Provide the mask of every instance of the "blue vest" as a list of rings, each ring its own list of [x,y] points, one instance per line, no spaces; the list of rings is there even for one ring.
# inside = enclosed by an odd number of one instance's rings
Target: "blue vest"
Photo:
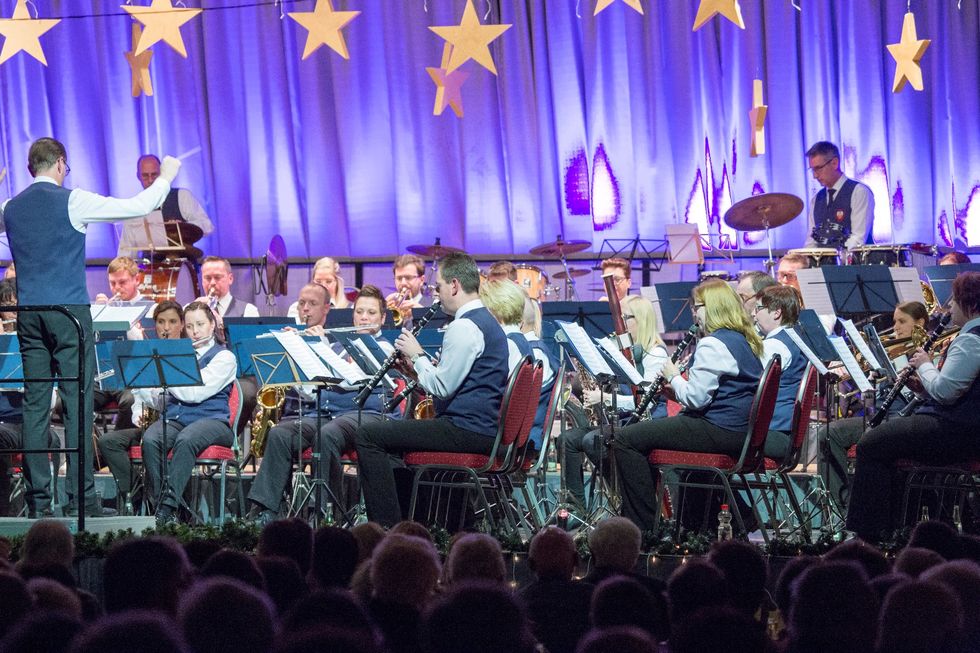
[[[235,318],[244,316],[244,311],[247,305],[247,302],[237,300],[233,295],[227,309],[223,317],[233,317]]]
[[[472,321],[479,328],[484,340],[483,353],[474,361],[469,372],[458,389],[449,398],[435,398],[434,403],[437,418],[447,418],[459,428],[490,437],[496,436],[502,399],[509,375],[507,338],[497,322],[485,307],[479,307],[458,318]]]
[[[779,387],[779,391],[774,412],[770,426],[770,430],[789,432],[792,422],[795,401],[808,362],[801,350],[783,329],[773,337],[785,345],[790,352],[791,358],[789,365],[782,368]]]
[[[23,415],[22,406],[24,397],[23,393],[14,391],[15,392],[0,392],[0,423],[19,424],[23,422]]]
[[[511,332],[506,334],[506,338],[515,344],[521,356],[531,356],[533,355],[530,343],[522,333]]]
[[[168,396],[167,419],[180,422],[185,427],[196,421],[203,419],[219,419],[228,422],[230,418],[229,401],[232,384],[228,384],[221,390],[198,404],[179,401],[172,394]],[[215,344],[197,361],[201,369],[205,368],[218,353],[226,349],[223,345]]]
[[[68,212],[68,199],[71,191],[53,183],[40,182],[32,184],[7,203],[3,216],[13,259],[16,265],[18,301],[19,305],[85,305],[89,303],[85,266],[85,234],[72,227]]]
[[[528,341],[533,354],[536,360],[547,359],[553,375],[543,384],[534,422],[530,432],[529,438],[536,450],[540,451],[544,423],[552,390],[556,382],[560,364],[559,360],[545,343],[539,340]]]
[[[980,406],[980,377],[976,377],[971,386],[953,405],[943,405],[929,397],[916,411],[917,414],[933,415],[967,429],[974,429],[977,422],[977,413]],[[964,333],[980,336],[980,326],[975,326]],[[962,337],[962,331],[958,337]]]
[[[830,204],[826,204],[828,189],[824,188],[819,191],[815,197],[813,211],[814,226],[811,235],[817,244],[824,247],[843,248],[847,239],[851,234],[851,198],[854,188],[859,184],[855,180],[847,179]]]
[[[726,329],[720,329],[709,334],[723,343],[737,362],[738,372],[734,375],[724,375],[719,380],[719,385],[711,402],[701,411],[684,411],[688,413],[696,412],[716,426],[732,431],[746,432],[752,402],[763,372],[762,363],[752,350],[744,336],[740,333]]]

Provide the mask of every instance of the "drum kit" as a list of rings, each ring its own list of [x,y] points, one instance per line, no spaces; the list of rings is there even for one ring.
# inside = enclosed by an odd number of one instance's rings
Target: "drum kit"
[[[202,294],[194,262],[200,260],[204,253],[193,245],[203,237],[203,231],[196,225],[181,221],[168,221],[162,223],[166,234],[166,244],[162,246],[153,246],[139,251],[138,258],[141,262],[142,280],[140,286],[140,293],[148,299],[158,302],[173,300],[183,304],[191,301]]]

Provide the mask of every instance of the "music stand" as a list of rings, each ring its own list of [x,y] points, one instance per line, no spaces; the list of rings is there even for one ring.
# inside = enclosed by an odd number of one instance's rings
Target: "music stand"
[[[966,264],[935,266],[925,268],[925,273],[934,292],[938,306],[946,306],[952,296],[952,283],[959,274],[970,271],[980,271],[980,264],[974,263]]]
[[[699,283],[683,281],[657,284],[640,288],[641,295],[650,300],[653,305],[657,315],[661,333],[687,331],[693,324],[694,320],[691,301],[693,290]]]
[[[7,379],[23,379],[23,364],[19,348],[19,341],[16,334],[10,333],[8,334],[0,334],[0,390],[23,390],[24,386],[23,380],[3,381]]]
[[[669,259],[668,243],[667,239],[641,239],[638,234],[634,239],[604,239],[600,247],[599,257],[600,265],[593,269],[601,269],[601,259],[616,257],[624,258],[631,263],[640,254],[639,258],[650,261],[652,272],[659,272]],[[608,255],[604,254],[608,248]]]
[[[161,416],[163,449],[161,457],[161,485],[156,504],[157,511],[170,487],[168,454],[169,450],[167,409],[168,405],[168,390],[173,387],[187,387],[204,385],[191,339],[170,339],[146,341],[117,341],[112,348],[112,362],[122,387],[134,389],[143,388],[162,388],[162,402]],[[181,497],[176,497],[179,505],[183,505],[192,512]]]
[[[890,267],[873,266],[825,266],[818,269],[822,272],[836,314],[852,318],[857,318],[879,313],[891,313],[898,302],[898,297]]]
[[[578,302],[556,302],[545,302],[541,303],[542,315],[542,320],[550,320],[556,323],[561,322],[575,322],[585,329],[588,334],[595,337],[606,337],[614,330],[609,303],[604,301]]]

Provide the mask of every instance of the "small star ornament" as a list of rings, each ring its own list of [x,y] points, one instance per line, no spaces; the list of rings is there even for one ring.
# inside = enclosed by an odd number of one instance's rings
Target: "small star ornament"
[[[752,132],[750,151],[750,157],[756,157],[765,153],[765,121],[768,109],[767,105],[763,104],[763,89],[762,80],[757,79],[753,81],[753,106],[749,113],[751,133]]]
[[[4,36],[3,48],[0,52],[0,64],[4,63],[15,54],[22,51],[36,59],[43,64],[47,66],[47,61],[40,43],[39,38],[59,23],[61,19],[31,19],[26,6],[26,0],[17,0],[12,16],[8,19],[0,19],[0,35]]]
[[[610,6],[616,0],[597,0],[593,15],[595,16]],[[642,15],[644,12],[641,4],[641,0],[621,0],[627,5]]]
[[[142,24],[144,29],[134,52],[135,56],[142,54],[159,41],[164,41],[183,57],[187,57],[185,45],[179,28],[202,12],[201,8],[175,8],[172,4],[172,0],[152,0],[150,7],[142,7],[122,4],[121,8]]]
[[[692,31],[697,31],[706,23],[716,15],[722,15],[742,29],[745,29],[740,7],[739,0],[701,0],[698,9]]]
[[[932,40],[918,40],[914,14],[909,12],[904,15],[902,34],[900,42],[895,44],[888,44],[887,48],[896,62],[896,69],[893,81],[893,93],[898,93],[909,83],[916,91],[922,91],[924,87],[920,62]]]
[[[362,12],[358,11],[334,11],[331,0],[317,0],[313,12],[289,12],[287,15],[308,30],[308,34],[302,58],[305,60],[323,45],[326,45],[346,59],[350,59],[349,53],[342,29]]]
[[[497,72],[488,45],[510,28],[512,24],[490,25],[482,25],[474,7],[472,0],[468,0],[459,26],[432,26],[428,28],[444,39],[453,47],[446,73],[451,73],[471,58],[496,76]]]
[[[152,51],[148,50],[140,54],[135,54],[142,31],[139,25],[135,21],[132,27],[132,50],[124,53],[131,70],[131,89],[132,97],[138,97],[142,94],[153,96],[153,90],[149,67],[152,56]]]
[[[463,109],[461,91],[462,85],[469,76],[468,72],[461,70],[456,70],[450,73],[446,72],[451,56],[452,47],[446,42],[440,67],[427,67],[426,70],[437,87],[433,115],[439,116],[450,106],[458,119],[463,117]]]

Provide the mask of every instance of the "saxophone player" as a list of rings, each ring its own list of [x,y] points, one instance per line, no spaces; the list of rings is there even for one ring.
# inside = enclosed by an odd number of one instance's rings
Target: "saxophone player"
[[[980,402],[980,272],[963,272],[954,280],[951,304],[952,324],[961,327],[959,334],[950,344],[939,366],[933,364],[931,355],[919,348],[908,362],[916,370],[928,399],[910,416],[890,420],[865,432],[858,443],[856,466],[846,524],[848,529],[864,539],[874,540],[905,517],[894,513],[893,507],[899,505],[891,491],[895,473],[894,462],[900,459],[913,459],[920,463],[943,465],[977,459],[980,455],[980,443],[976,431],[976,415]]]
[[[277,519],[297,452],[312,446],[316,428],[315,394],[304,405],[297,391],[291,390],[286,394],[284,416],[267,434],[264,456],[247,498],[253,503],[249,516],[256,522],[263,525]],[[383,388],[377,388],[365,404],[360,416],[353,400],[358,388],[342,387],[322,391],[320,409],[323,422],[319,436],[318,446],[321,456],[320,472],[335,498],[343,498],[343,472],[341,464],[342,454],[354,449],[354,434],[359,424],[369,424],[397,417],[397,413],[383,416]],[[394,349],[378,335],[385,318],[385,302],[380,290],[373,285],[366,285],[360,291],[354,303],[353,326],[366,328],[362,333],[369,333],[377,338],[382,349],[389,353]],[[329,295],[323,286],[311,282],[301,290],[298,309],[306,324],[306,334],[324,336],[323,326],[329,307]],[[339,353],[343,352],[339,345],[335,345]]]

